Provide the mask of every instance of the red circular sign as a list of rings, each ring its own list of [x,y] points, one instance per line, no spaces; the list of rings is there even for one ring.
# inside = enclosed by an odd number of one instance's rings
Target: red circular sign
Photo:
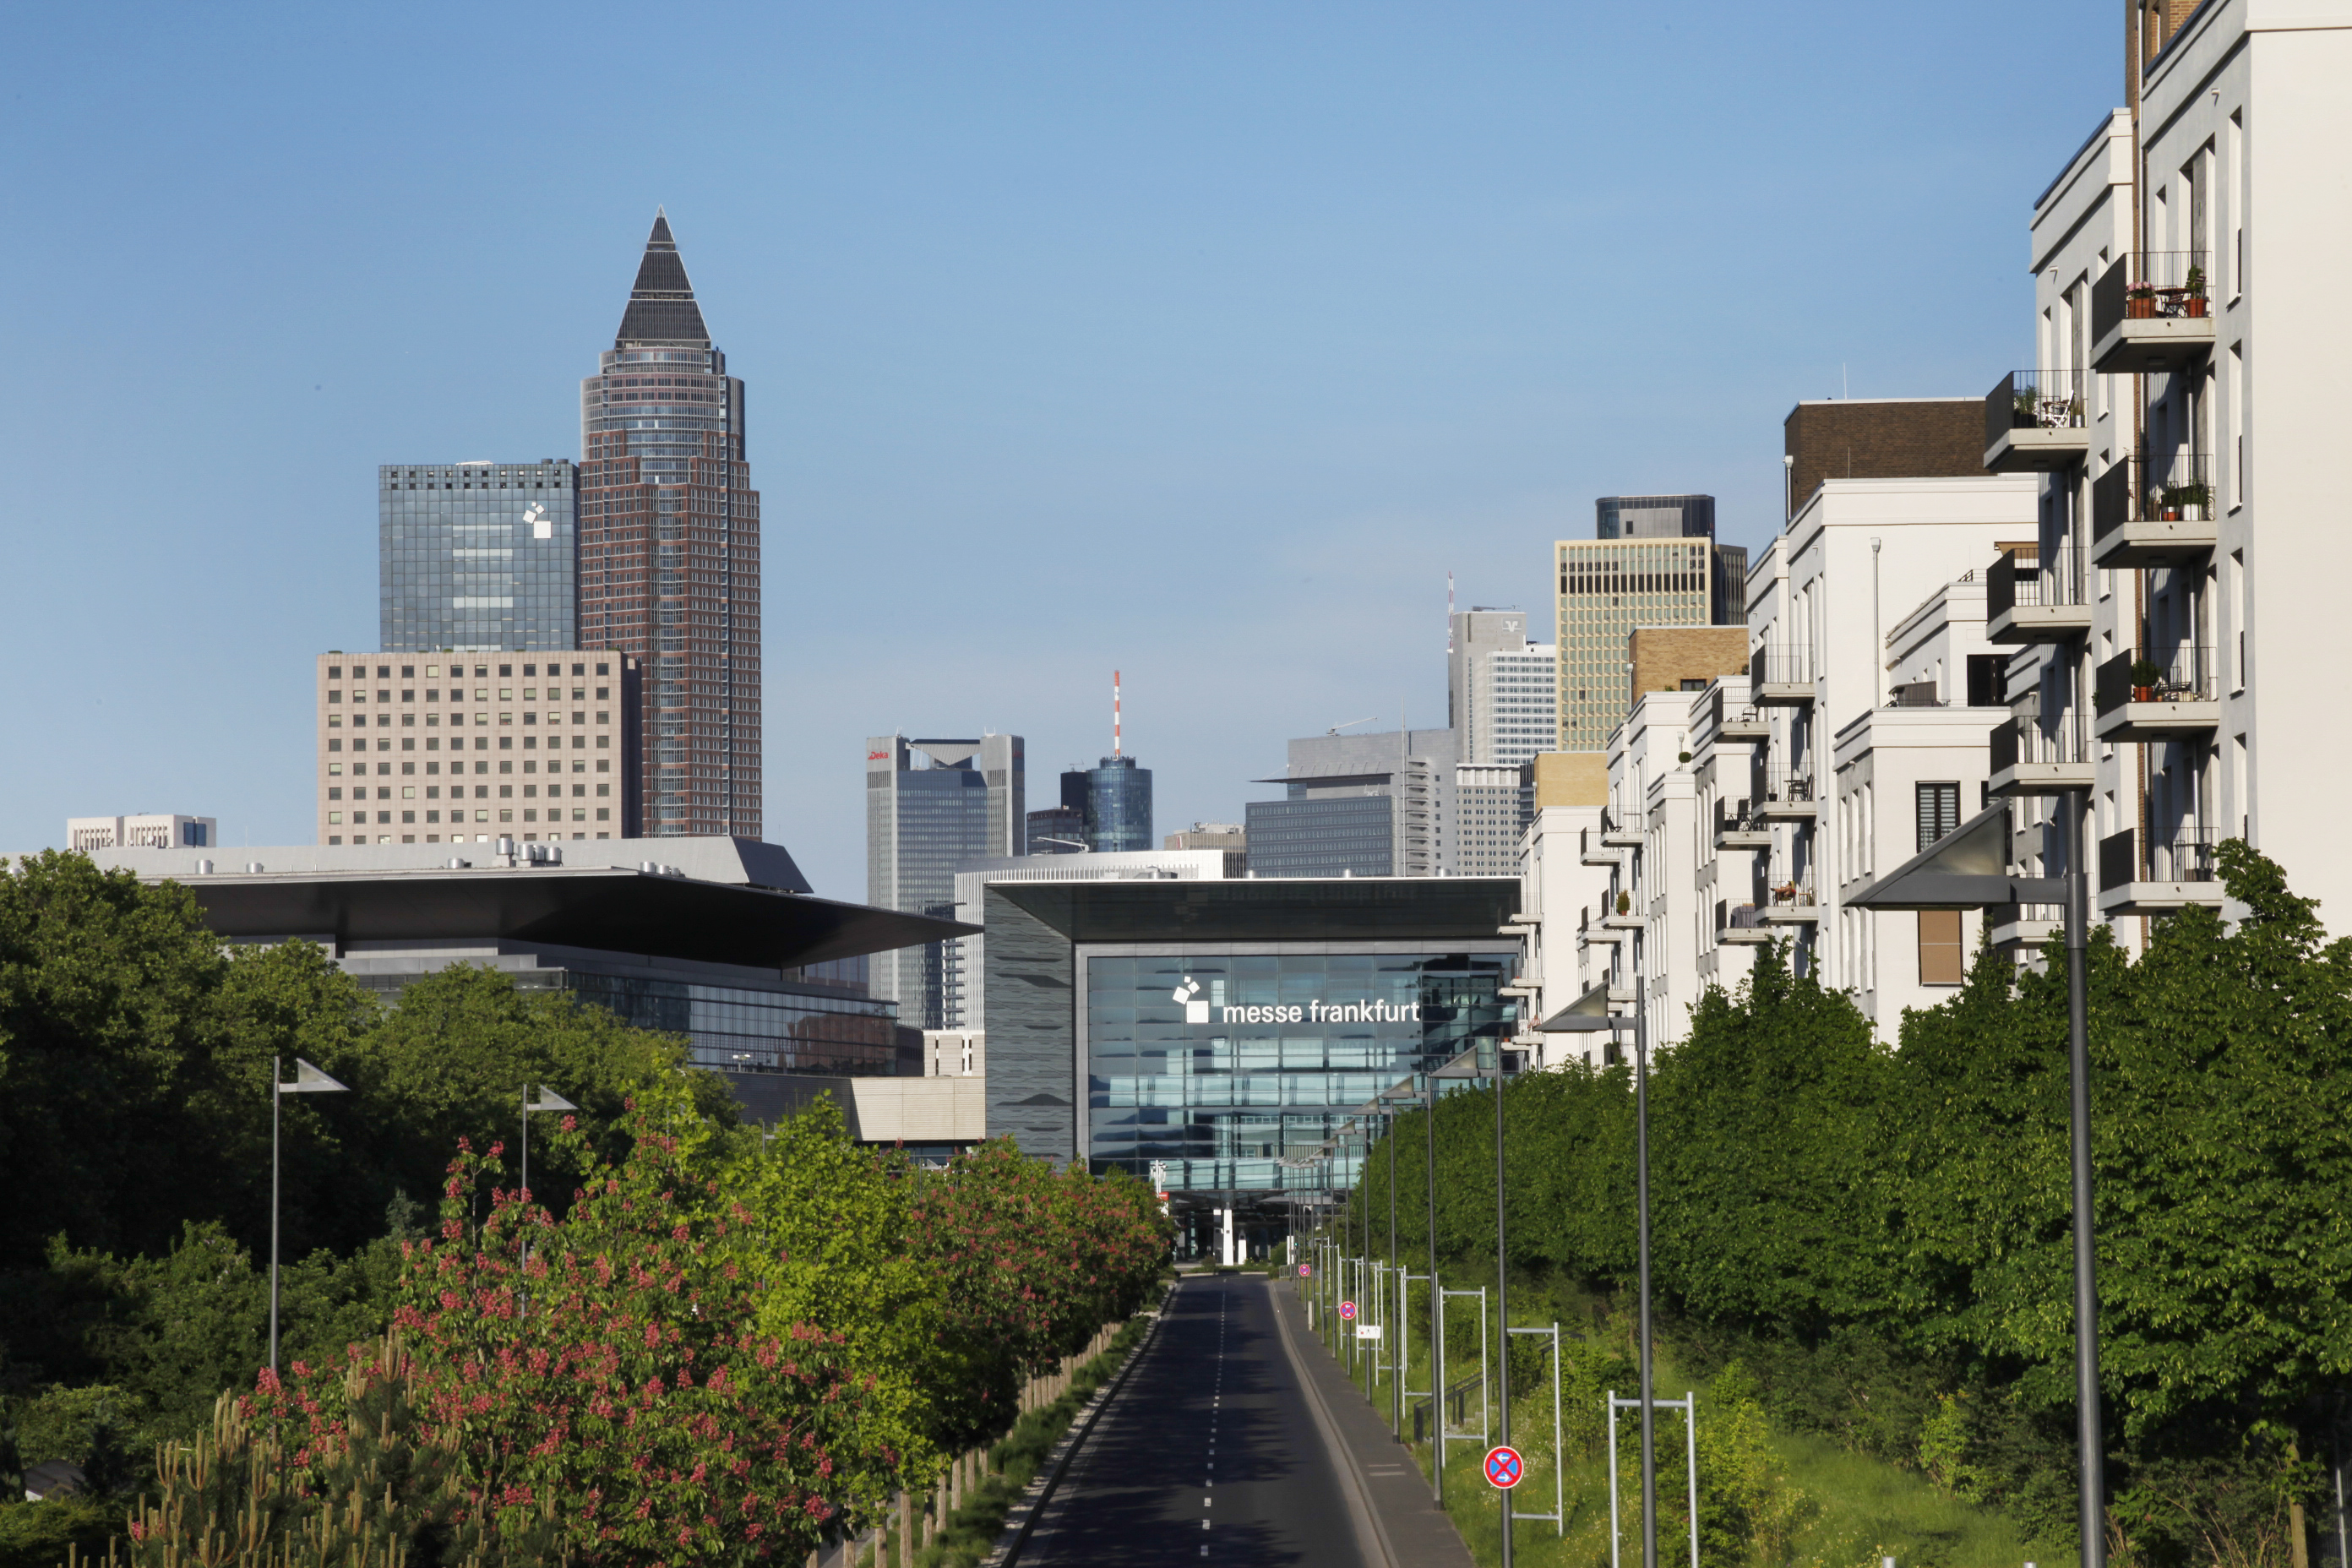
[[[1507,1490],[1518,1485],[1524,1475],[1523,1458],[1517,1450],[1507,1446],[1499,1446],[1489,1450],[1484,1458],[1485,1475],[1491,1486]]]
[[[1312,1273],[1311,1264],[1302,1263],[1297,1266],[1297,1273],[1300,1278],[1310,1278]]]
[[[1352,1321],[1357,1315],[1357,1305],[1351,1300],[1342,1300],[1339,1307],[1339,1314],[1342,1320]]]

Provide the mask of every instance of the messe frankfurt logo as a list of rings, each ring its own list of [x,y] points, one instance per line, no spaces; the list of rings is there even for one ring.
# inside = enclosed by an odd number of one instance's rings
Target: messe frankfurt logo
[[[1252,1024],[1421,1022],[1421,1004],[1367,1001],[1336,1004],[1317,1000],[1301,1005],[1216,1005],[1217,1022]],[[1212,1004],[1197,999],[1202,987],[1189,974],[1172,993],[1172,999],[1184,1006],[1187,1025],[1211,1023]]]
[[[1195,1000],[1201,990],[1199,983],[1188,974],[1173,993],[1173,1000],[1184,1005],[1187,1024],[1207,1024],[1210,1020],[1210,1003]]]
[[[553,537],[553,521],[545,511],[543,504],[534,502],[524,514],[524,521],[531,524],[533,539],[541,541],[550,540]]]

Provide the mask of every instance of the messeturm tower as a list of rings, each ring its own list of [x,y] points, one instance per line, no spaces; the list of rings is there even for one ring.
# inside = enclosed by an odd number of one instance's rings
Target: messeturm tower
[[[615,647],[643,659],[642,809],[645,835],[762,836],[759,494],[751,488],[744,451],[744,387],[713,346],[665,216],[657,212],[613,349],[601,354],[601,371],[582,384],[583,458],[579,482],[579,634],[583,647]]]

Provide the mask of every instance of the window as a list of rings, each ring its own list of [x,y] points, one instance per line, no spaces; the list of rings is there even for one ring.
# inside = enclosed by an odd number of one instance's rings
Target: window
[[[328,799],[332,800],[341,800],[342,796],[342,791],[341,787],[335,786],[331,786],[328,791]]]
[[[343,814],[339,811],[328,813],[328,820],[331,825],[341,825],[343,819]]]
[[[1942,837],[1957,829],[1959,792],[1958,781],[1918,784],[1916,787],[1917,850],[1923,852]]]
[[[1929,910],[1918,911],[1918,952],[1919,983],[1924,985],[1958,985],[1964,979],[1961,911],[1955,910]]]

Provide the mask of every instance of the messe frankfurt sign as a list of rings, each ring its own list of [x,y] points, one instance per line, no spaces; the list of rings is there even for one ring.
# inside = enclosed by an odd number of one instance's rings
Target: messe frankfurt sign
[[[1189,975],[1173,992],[1173,999],[1184,1005],[1187,1024],[1207,1024],[1213,1021],[1230,1024],[1360,1023],[1421,1023],[1421,1004],[1365,1000],[1334,1003],[1318,1000],[1295,1005],[1215,1005],[1197,999],[1202,986]]]

